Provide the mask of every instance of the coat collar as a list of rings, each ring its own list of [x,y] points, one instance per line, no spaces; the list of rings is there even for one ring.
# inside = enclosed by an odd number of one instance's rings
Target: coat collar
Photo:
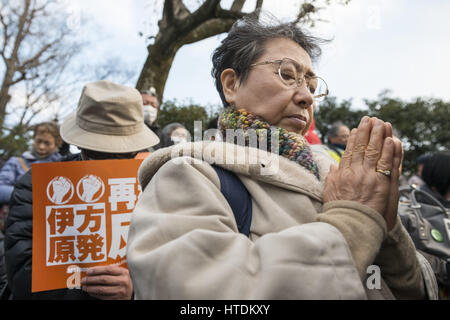
[[[144,189],[153,176],[162,165],[171,160],[179,163],[181,157],[188,157],[192,159],[194,164],[202,161],[219,166],[223,168],[245,176],[250,176],[254,179],[295,191],[299,191],[320,200],[325,180],[333,160],[323,154],[318,153],[314,153],[314,158],[318,165],[321,179],[320,181],[310,172],[298,164],[276,154],[253,148],[215,141],[197,141],[199,142],[186,143],[175,145],[170,147],[157,150],[144,160],[139,169],[138,174],[139,180],[142,187]]]

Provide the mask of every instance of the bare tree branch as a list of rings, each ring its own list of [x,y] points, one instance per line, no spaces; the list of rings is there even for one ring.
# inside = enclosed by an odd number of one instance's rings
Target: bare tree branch
[[[311,0],[304,2],[300,7],[299,12],[296,19],[294,21],[296,24],[300,22],[305,23],[313,24],[314,23],[314,19],[312,18],[312,14],[316,13],[322,9],[324,8],[322,7],[318,7],[314,5],[314,4],[316,0]]]
[[[258,10],[260,10],[262,8],[263,2],[265,0],[257,0],[255,7],[255,11]]]
[[[2,26],[3,30],[3,38],[2,45],[0,49],[0,54],[4,61],[6,60],[5,51],[7,47],[9,42],[10,34],[8,34],[8,28],[9,28],[8,24],[5,20],[5,18],[1,12],[0,15],[0,22]]]
[[[190,32],[183,40],[183,44],[189,44],[197,42],[215,35],[223,33],[228,31],[234,23],[236,19],[228,18],[229,19],[221,18],[216,18],[207,21],[201,25]]]
[[[174,15],[178,19],[182,19],[189,15],[191,13],[184,4],[182,0],[173,0],[175,1],[173,9]]]
[[[67,18],[64,7],[56,0],[27,0],[7,1],[3,0],[0,12],[0,38],[0,54],[5,64],[0,85],[0,139],[4,138],[10,132],[19,132],[43,111],[60,99],[61,95],[74,85],[75,80],[62,76],[66,71],[71,60],[80,51],[80,43],[75,37],[75,32],[67,28],[66,22]],[[13,150],[6,150],[1,146],[0,151],[10,154]],[[5,122],[8,116],[9,121]],[[13,95],[16,99],[11,99]]]
[[[23,11],[19,18],[19,21],[15,40],[14,45],[11,56],[12,58],[17,59],[19,48],[22,42],[25,37],[24,30],[25,25],[27,18],[28,13],[29,15],[30,0],[25,0],[25,3]]]
[[[53,45],[53,43],[47,43],[33,56],[28,59],[22,63],[20,64],[22,65],[17,66],[17,71],[22,72],[26,71],[25,70],[30,68],[39,66],[40,64],[44,64],[50,60],[54,59],[56,57],[52,56],[48,57],[46,60],[42,61],[39,60],[44,53],[50,49]]]
[[[173,23],[177,19],[182,19],[186,17],[187,16],[189,16],[190,12],[186,7],[182,1],[183,0],[168,0],[164,2],[163,13],[163,17],[161,21],[160,19],[159,26],[161,28],[166,28]]]
[[[135,87],[140,90],[155,87],[158,97],[162,102],[165,85],[172,63],[177,52],[183,45],[194,43],[218,34],[228,31],[236,20],[249,14],[259,14],[264,2],[263,0],[257,0],[255,6],[255,11],[248,13],[242,11],[247,0],[233,0],[230,9],[226,10],[222,8],[220,0],[203,0],[198,8],[192,13],[187,9],[181,0],[164,0],[164,6],[163,15],[159,23],[159,30],[152,44],[148,46],[148,55]],[[292,23],[308,23],[312,24],[319,19],[315,14],[323,8],[316,6],[316,0],[305,0],[301,5],[296,18]],[[351,0],[326,0],[327,5],[333,1],[346,4]],[[175,10],[180,7],[179,11]]]
[[[254,13],[259,19],[260,14],[263,4],[263,0],[257,0],[255,7]]]
[[[176,1],[174,0],[169,0],[164,2],[163,13],[163,17],[162,21],[164,21],[168,24],[169,24],[173,21],[175,16],[174,11],[173,1]],[[164,25],[159,25],[160,29],[162,27],[167,27]]]
[[[233,11],[235,11],[240,12],[242,9],[246,1],[247,0],[234,0],[230,10]]]

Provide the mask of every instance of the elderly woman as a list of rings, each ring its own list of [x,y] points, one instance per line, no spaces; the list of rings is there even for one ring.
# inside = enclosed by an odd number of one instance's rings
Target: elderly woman
[[[236,23],[213,55],[213,73],[218,91],[226,107],[219,120],[219,128],[229,142],[205,141],[184,144],[182,152],[179,146],[159,150],[144,161],[139,170],[139,177],[143,192],[133,214],[127,246],[127,257],[136,299],[339,299],[406,298],[419,299],[428,297],[424,279],[432,272],[415,251],[413,243],[397,218],[398,171],[401,155],[401,145],[391,139],[392,127],[379,119],[364,117],[358,128],[353,130],[339,168],[331,165],[330,158],[312,153],[304,137],[312,120],[316,100],[327,94],[326,84],[313,72],[312,59],[319,55],[318,39],[306,35],[293,24],[263,25],[253,18],[245,18]],[[248,192],[249,202],[251,219],[248,236],[240,232],[233,208],[222,191],[224,187],[217,166],[237,176]],[[235,139],[227,139],[231,132],[243,132],[245,144],[230,145]],[[259,136],[257,145],[261,151],[250,145],[250,129]],[[262,143],[264,135],[279,138],[268,146]],[[229,159],[236,161],[222,161],[224,152]]]

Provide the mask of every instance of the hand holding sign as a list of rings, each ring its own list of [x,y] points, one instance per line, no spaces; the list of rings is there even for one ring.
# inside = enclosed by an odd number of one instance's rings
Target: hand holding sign
[[[108,266],[101,266],[89,268],[87,272],[86,277],[81,280],[82,290],[96,298],[104,300],[130,300],[132,296],[133,290],[132,282],[129,273],[128,269],[115,265]]]

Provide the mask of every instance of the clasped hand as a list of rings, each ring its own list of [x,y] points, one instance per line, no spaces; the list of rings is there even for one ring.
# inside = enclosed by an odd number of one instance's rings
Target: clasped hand
[[[388,232],[394,227],[397,220],[398,192],[398,185],[402,155],[402,149],[401,142],[397,139],[392,137],[392,126],[388,123],[376,118],[370,118],[366,116],[362,118],[358,128],[353,129],[348,140],[346,149],[341,159],[339,167],[332,165],[330,172],[326,179],[323,197],[324,203],[336,200],[349,200],[358,202],[373,209],[384,217]],[[385,174],[376,170],[391,172]]]

